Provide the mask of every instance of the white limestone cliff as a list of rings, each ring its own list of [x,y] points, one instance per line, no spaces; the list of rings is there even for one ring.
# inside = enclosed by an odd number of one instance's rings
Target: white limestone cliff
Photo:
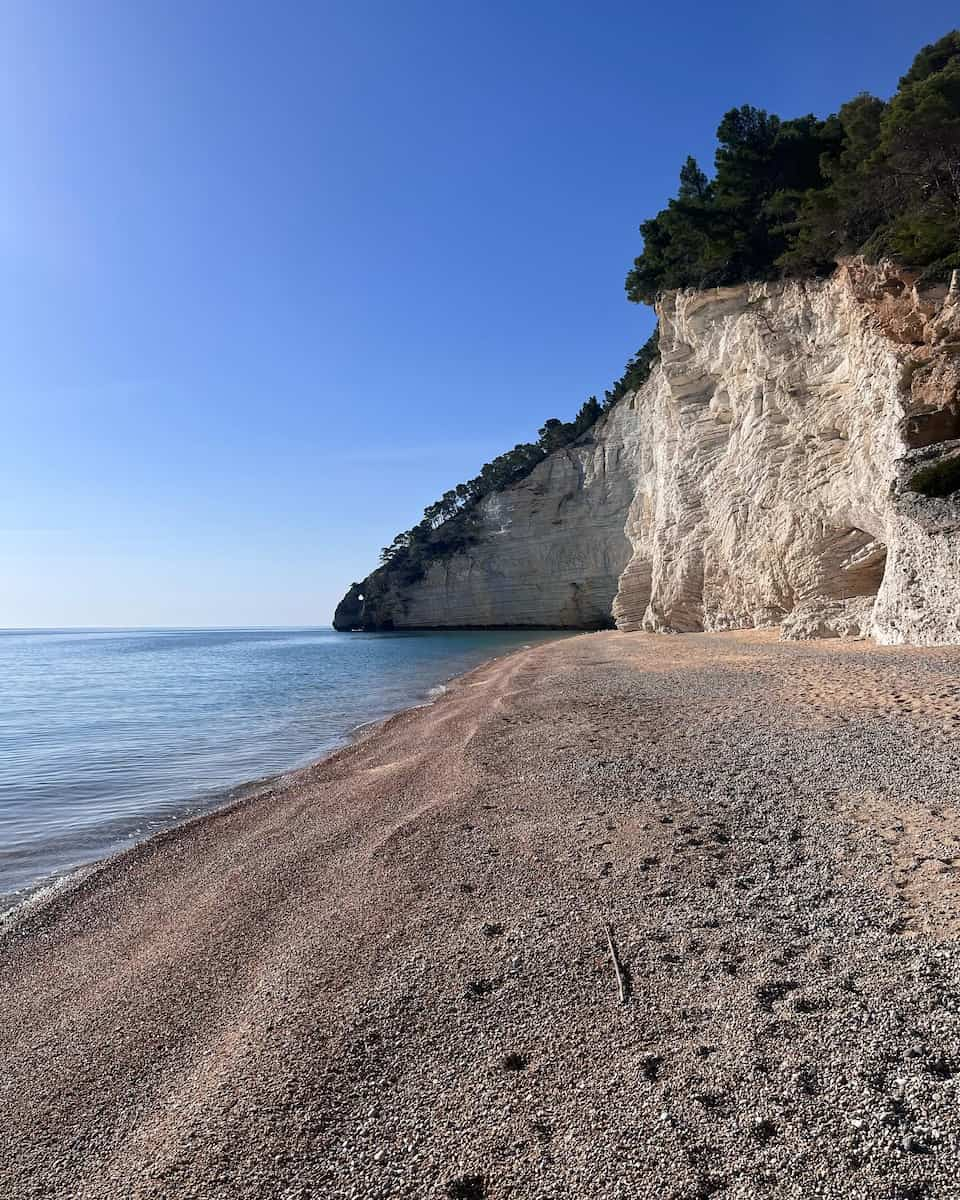
[[[424,579],[403,589],[371,583],[365,609],[356,599],[338,611],[338,625],[418,627],[517,625],[596,627],[614,620],[620,629],[677,632],[781,624],[785,635],[868,634],[887,642],[960,642],[960,492],[942,499],[923,495],[912,486],[918,470],[932,466],[934,474],[960,452],[960,309],[946,289],[921,294],[904,273],[854,260],[828,280],[787,281],[666,295],[659,307],[661,363],[641,390],[624,398],[580,443],[550,456],[523,481],[482,501],[479,536],[470,550],[431,565]]]
[[[469,551],[432,563],[423,579],[404,588],[378,588],[378,578],[365,580],[366,616],[374,625],[411,628],[512,626],[582,628],[612,626],[611,609],[620,575],[632,552],[623,524],[633,495],[632,445],[627,447],[624,438],[635,422],[629,409],[617,405],[578,444],[551,454],[519,483],[485,497],[481,503],[478,538]],[[338,610],[337,625],[354,624],[354,618],[343,619],[346,600]]]

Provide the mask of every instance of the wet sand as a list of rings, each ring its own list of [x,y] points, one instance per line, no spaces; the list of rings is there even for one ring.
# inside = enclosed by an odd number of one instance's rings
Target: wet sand
[[[0,1197],[454,1197],[891,1197],[959,1197],[960,1135],[960,882],[960,649],[879,648],[867,643],[784,644],[765,632],[671,637],[599,633],[522,650],[466,675],[432,706],[407,711],[321,763],[124,854],[31,915],[0,941]]]

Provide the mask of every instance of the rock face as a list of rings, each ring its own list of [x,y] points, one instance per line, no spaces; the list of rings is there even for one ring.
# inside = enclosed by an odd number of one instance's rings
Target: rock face
[[[483,500],[479,537],[470,550],[432,565],[423,579],[402,589],[375,575],[345,597],[334,621],[338,627],[599,626],[614,620],[621,630],[690,631],[782,624],[785,636],[872,635],[885,642],[960,642],[960,493],[923,495],[951,490],[950,464],[960,452],[960,303],[944,289],[919,293],[909,277],[887,266],[869,267],[858,260],[844,264],[830,280],[776,282],[666,295],[659,307],[661,363],[641,390],[624,398],[579,444],[549,456],[525,481]]]
[[[468,552],[433,563],[422,580],[406,588],[385,587],[375,575],[347,595],[337,610],[334,625],[344,629],[367,625],[402,628],[467,627],[525,627],[596,628],[613,626],[611,611],[620,576],[632,552],[623,526],[633,495],[633,447],[624,440],[635,423],[631,409],[619,405],[575,445],[551,454],[518,484],[487,496],[481,503],[479,538]]]

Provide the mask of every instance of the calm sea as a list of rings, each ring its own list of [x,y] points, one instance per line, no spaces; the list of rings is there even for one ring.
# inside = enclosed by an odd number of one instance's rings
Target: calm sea
[[[236,785],[304,765],[343,743],[358,726],[429,698],[447,680],[493,656],[558,634],[529,632],[339,634],[327,629],[231,629],[227,630],[45,631],[0,631],[0,910],[38,887],[219,802]]]

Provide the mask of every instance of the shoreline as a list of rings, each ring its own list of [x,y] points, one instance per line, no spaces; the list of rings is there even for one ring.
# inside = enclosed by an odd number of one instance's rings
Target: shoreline
[[[960,856],[960,795],[955,768],[960,731],[960,650],[778,641],[774,630],[671,637],[612,633],[561,639],[506,654],[464,673],[436,703],[395,713],[362,737],[280,783],[135,846],[0,940],[0,1185],[12,1200],[44,1194],[80,1200],[287,1196],[343,1198],[663,1197],[788,1198],[951,1194],[960,1124],[951,1082],[960,1045],[960,1008],[952,991],[960,927],[960,882],[948,861]]]
[[[464,677],[501,659],[529,648],[525,646],[492,655],[467,671],[452,675],[441,683],[430,687],[424,694],[425,698],[413,701],[384,716],[361,722],[341,735],[338,743],[317,757],[299,765],[213,790],[189,802],[198,806],[200,810],[184,816],[109,854],[80,864],[64,873],[43,877],[25,889],[23,894],[11,904],[0,898],[0,949],[4,938],[40,908],[71,892],[106,867],[147,843],[256,797],[266,789],[281,788],[287,781],[294,782],[297,775],[314,769],[336,754],[370,736],[394,717],[409,711],[433,705]]]

